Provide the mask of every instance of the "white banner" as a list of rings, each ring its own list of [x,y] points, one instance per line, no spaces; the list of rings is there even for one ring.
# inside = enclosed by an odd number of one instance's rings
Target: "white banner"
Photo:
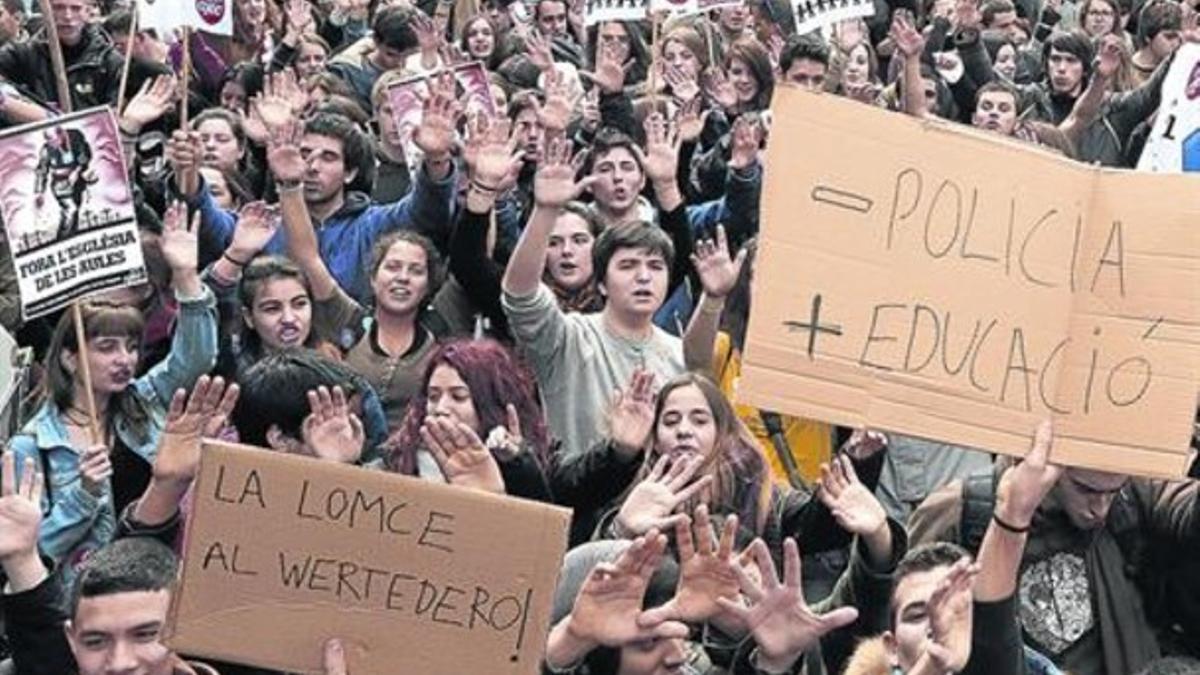
[[[793,3],[796,22],[796,33],[802,35],[832,25],[838,22],[853,19],[874,16],[875,12],[875,6],[873,0],[798,0]]]
[[[144,29],[153,29],[159,32],[161,36],[170,36],[176,29],[188,26],[201,31],[221,35],[230,36],[233,32],[233,9],[231,0],[137,0],[139,15],[139,28]]]
[[[1200,44],[1185,43],[1179,49],[1163,84],[1160,108],[1152,132],[1145,145],[1137,168],[1141,171],[1165,173],[1200,172]]]

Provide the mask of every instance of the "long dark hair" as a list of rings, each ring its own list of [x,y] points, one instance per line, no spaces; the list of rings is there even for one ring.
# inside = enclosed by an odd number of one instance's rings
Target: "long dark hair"
[[[760,533],[765,522],[771,491],[767,465],[756,440],[738,416],[732,405],[709,378],[695,373],[686,373],[670,379],[659,392],[655,407],[654,428],[645,453],[645,461],[630,489],[642,480],[661,456],[655,439],[666,401],[675,390],[690,386],[698,387],[710,409],[715,431],[714,446],[705,459],[696,476],[711,475],[714,480],[709,493],[711,497],[708,503],[711,512],[721,514],[736,513],[744,527]],[[680,512],[693,512],[699,501],[680,508]]]
[[[301,284],[312,302],[311,286],[306,276],[294,262],[283,256],[261,255],[256,257],[245,267],[238,288],[242,310],[251,311],[258,294],[267,282],[283,279],[292,279]],[[244,325],[239,316],[241,327],[241,353],[256,361],[262,356],[263,343],[257,332]],[[315,348],[320,341],[310,321],[309,332],[304,342],[304,347]]]
[[[68,311],[62,315],[52,335],[45,359],[45,381],[38,398],[53,405],[61,412],[69,411],[75,404],[75,374],[67,369],[63,356],[65,351],[75,355],[78,365],[79,349],[72,312]],[[144,319],[140,310],[134,307],[94,300],[80,302],[80,313],[84,327],[85,339],[116,336],[135,339],[140,349],[144,326]],[[118,418],[124,420],[139,440],[147,440],[149,430],[149,413],[137,398],[131,385],[111,396],[105,417],[100,423],[106,431],[111,431]]]
[[[760,111],[768,109],[773,95],[774,83],[774,76],[769,54],[765,47],[754,38],[741,38],[732,43],[727,49],[724,60],[724,67],[727,73],[734,59],[740,60],[747,65],[757,84],[757,91],[753,100],[747,104],[743,112],[750,111]]]
[[[441,344],[432,355],[422,379],[422,385],[410,401],[401,428],[381,447],[390,470],[409,475],[416,474],[416,454],[421,445],[420,429],[426,418],[428,383],[437,367],[445,365],[453,368],[469,387],[480,426],[476,431],[484,441],[490,429],[507,424],[506,404],[512,404],[516,409],[525,443],[543,468],[549,467],[549,436],[530,370],[507,348],[492,339],[457,339]]]
[[[630,55],[634,62],[625,77],[625,85],[629,86],[645,82],[649,71],[651,60],[651,52],[646,39],[644,29],[640,21],[603,21],[588,27],[586,62],[589,69],[594,69],[596,64],[597,49],[599,48],[599,33],[602,26],[607,23],[618,23],[623,26],[629,39]]]

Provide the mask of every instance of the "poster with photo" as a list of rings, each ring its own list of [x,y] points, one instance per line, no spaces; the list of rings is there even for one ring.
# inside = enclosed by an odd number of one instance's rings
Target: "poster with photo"
[[[0,136],[0,209],[17,276],[23,316],[28,319],[50,313],[78,299],[105,290],[142,283],[146,278],[133,203],[115,119],[107,106],[5,131]]]
[[[388,98],[392,108],[392,118],[395,124],[397,138],[390,139],[403,147],[410,170],[416,170],[422,158],[422,153],[412,140],[421,123],[423,111],[423,101],[429,96],[428,80],[442,71],[417,76],[392,84],[388,89]],[[495,101],[492,96],[488,74],[480,61],[455,66],[452,71],[456,81],[459,100],[463,105],[464,113],[469,116],[481,112],[493,117],[496,113]]]
[[[874,16],[875,12],[875,5],[873,0],[798,0],[793,3],[796,22],[796,33],[802,35],[843,21]]]

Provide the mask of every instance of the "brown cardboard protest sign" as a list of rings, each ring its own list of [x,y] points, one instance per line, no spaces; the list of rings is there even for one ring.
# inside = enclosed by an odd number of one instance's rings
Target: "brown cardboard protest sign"
[[[548,628],[552,598],[567,539],[569,512],[557,507],[436,484],[393,474],[216,442],[206,443],[189,519],[181,583],[170,612],[169,645],[183,653],[292,672],[320,673],[323,642],[335,636],[345,640],[352,672],[366,675],[388,673],[483,673],[531,675],[538,672]]]
[[[1055,419],[1055,460],[1069,464],[1144,475],[1178,475],[1184,470],[1200,378],[1200,176],[1156,176],[1094,169],[994,135],[910,118],[842,100],[786,89],[776,92],[750,325],[739,398],[759,407],[850,425],[862,425],[1010,454],[1025,454],[1038,419]]]

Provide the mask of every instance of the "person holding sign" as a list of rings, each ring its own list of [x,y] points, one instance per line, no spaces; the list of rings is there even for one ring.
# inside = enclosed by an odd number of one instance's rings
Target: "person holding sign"
[[[551,464],[551,444],[536,393],[532,374],[503,346],[491,340],[455,340],[437,347],[426,367],[424,384],[409,404],[402,425],[382,449],[388,468],[398,472],[471,488],[548,502],[552,496],[544,473]]]
[[[43,515],[40,506],[47,481],[32,458],[25,459],[18,473],[15,453],[5,453],[0,471],[0,564],[8,580],[2,599],[8,612],[5,631],[14,649],[14,664],[21,675],[110,675],[115,672],[138,675],[205,675],[217,672],[202,663],[185,662],[161,642],[160,634],[167,622],[169,605],[177,579],[177,559],[167,546],[179,529],[179,503],[198,471],[201,435],[221,425],[237,397],[236,385],[226,389],[222,381],[202,378],[190,396],[183,389],[174,393],[154,465],[154,477],[145,494],[122,522],[121,539],[100,549],[84,563],[74,587],[67,587],[39,557],[38,534]],[[330,640],[324,647],[324,675],[348,675],[342,642]]]
[[[22,431],[10,439],[8,449],[21,462],[31,457],[46,476],[47,489],[41,499],[47,516],[41,526],[39,541],[42,552],[60,566],[67,577],[73,576],[73,568],[86,554],[112,540],[116,527],[116,515],[145,488],[168,404],[175,389],[188,386],[214,366],[217,349],[215,299],[197,275],[197,222],[188,227],[182,208],[169,210],[161,237],[161,253],[172,269],[172,283],[180,308],[171,349],[167,358],[141,377],[135,378],[143,327],[142,313],[131,307],[83,301],[81,311],[86,350],[77,345],[70,312],[63,315],[53,335],[45,360],[46,378],[42,404]],[[86,390],[81,359],[86,357],[92,390]],[[90,418],[88,398],[94,399],[97,419]]]
[[[1017,577],[1028,535],[1009,525],[1028,523],[1061,474],[1063,468],[1049,462],[1051,439],[1049,422],[1038,427],[1032,448],[1023,462],[1005,471],[1000,484],[995,512],[988,525],[975,563],[963,548],[942,542],[915,547],[899,562],[888,614],[888,630],[879,638],[860,643],[847,667],[847,673],[883,672],[890,667],[893,672],[911,675],[943,675],[950,672],[971,675],[1015,675],[1028,671],[1017,616]]]
[[[86,16],[89,4],[83,0],[51,0],[49,4],[63,54],[64,65],[71,101],[63,102],[59,100],[56,75],[51,62],[49,46],[45,32],[30,41],[12,41],[0,47],[0,77],[20,86],[42,102],[57,103],[60,110],[89,108],[113,103],[117,100],[123,61],[98,24],[88,23]],[[141,81],[132,85],[140,88]]]
[[[1195,573],[1195,560],[1178,554],[1200,544],[1200,483],[1194,480],[1160,480],[1126,476],[1073,467],[1063,470],[1044,501],[1029,517],[1011,518],[998,509],[1002,529],[1029,537],[1028,552],[1021,565],[1019,584],[1023,595],[1017,609],[1025,640],[1061,667],[1074,672],[1134,673],[1161,653],[1157,632],[1171,623],[1165,598]],[[990,510],[964,509],[965,502],[1005,504],[1005,486],[1000,464],[993,470],[952,483],[931,495],[909,518],[913,542],[950,541],[974,548],[969,534],[983,529],[970,513],[990,514]],[[1185,640],[1200,640],[1196,625],[1183,627]],[[1055,610],[1048,613],[1046,603],[1051,603]]]

